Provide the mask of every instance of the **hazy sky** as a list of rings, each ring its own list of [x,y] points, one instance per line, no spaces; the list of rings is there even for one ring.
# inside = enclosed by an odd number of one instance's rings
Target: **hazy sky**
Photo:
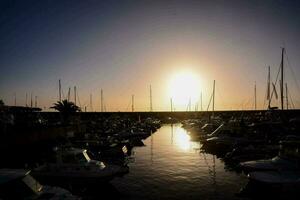
[[[10,0],[0,2],[0,98],[8,105],[14,105],[14,93],[17,93],[17,105],[25,105],[25,93],[37,95],[39,106],[47,108],[58,99],[58,79],[62,80],[63,92],[66,97],[68,87],[77,86],[81,106],[89,106],[89,95],[93,94],[93,109],[100,110],[100,89],[103,88],[107,111],[130,110],[131,94],[135,95],[135,110],[149,110],[149,85],[152,84],[153,102],[153,110],[169,110],[170,94],[168,90],[168,83],[173,75],[182,71],[190,71],[200,78],[200,89],[203,93],[203,106],[206,110],[214,78],[216,82],[216,109],[253,109],[254,85],[256,81],[257,87],[258,108],[263,108],[266,90],[267,66],[271,66],[272,79],[275,79],[280,63],[282,46],[286,48],[289,63],[284,70],[294,105],[300,107],[299,81],[300,73],[300,47],[299,43],[300,31],[300,4],[295,1],[276,0],[272,1],[200,1],[173,1],[169,0],[153,1],[89,1],[85,0],[53,1],[14,1]],[[185,110],[187,105],[174,105],[177,110]]]

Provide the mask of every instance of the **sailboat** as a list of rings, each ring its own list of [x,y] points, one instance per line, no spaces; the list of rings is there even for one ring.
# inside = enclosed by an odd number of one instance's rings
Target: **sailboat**
[[[278,96],[276,89],[277,77],[275,83],[271,82],[270,73],[270,65],[268,68],[268,74],[267,91],[268,109],[269,110],[274,110],[279,108],[277,107],[271,107],[271,103],[273,96],[274,95],[277,100]],[[283,87],[284,79],[284,58],[285,48],[282,48],[281,57],[281,62],[280,67],[278,73],[279,75],[279,71],[281,76],[280,78],[280,94],[281,110],[284,110],[284,85]],[[272,87],[272,91],[271,93],[271,89]]]

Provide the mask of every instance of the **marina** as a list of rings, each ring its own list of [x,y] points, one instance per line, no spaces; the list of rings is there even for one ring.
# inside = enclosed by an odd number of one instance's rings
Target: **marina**
[[[190,119],[186,118],[186,114],[181,113],[182,119],[160,116],[161,119],[139,117],[135,120],[137,112],[130,115],[112,114],[108,117],[99,118],[103,113],[91,114],[88,121],[81,114],[80,127],[72,125],[68,130],[72,132],[45,139],[47,145],[36,145],[40,142],[15,146],[14,151],[10,151],[2,145],[2,158],[7,161],[1,164],[1,168],[21,168],[29,170],[31,175],[42,184],[54,187],[61,187],[69,191],[75,196],[85,199],[96,199],[105,196],[121,199],[181,199],[187,197],[191,199],[222,199],[261,198],[257,194],[267,195],[260,191],[266,192],[273,188],[277,188],[276,198],[284,199],[286,195],[297,194],[299,174],[299,146],[298,125],[294,122],[298,111],[290,111],[289,117],[293,116],[288,126],[281,122],[262,121],[263,114],[257,112],[233,120],[225,116],[232,115],[232,113],[220,112],[218,117],[210,118],[203,116]],[[172,124],[168,121],[178,121]],[[279,128],[283,132],[276,132]],[[156,112],[150,115],[158,115]],[[267,111],[264,115],[268,116]]]
[[[245,200],[268,199],[273,200],[300,199],[300,67],[300,47],[298,43],[300,32],[300,2],[296,1],[185,0],[152,1],[140,0],[89,1],[79,0],[33,0],[21,1],[1,0],[0,5],[0,112],[0,200],[22,199],[31,200],[69,199],[170,200]]]

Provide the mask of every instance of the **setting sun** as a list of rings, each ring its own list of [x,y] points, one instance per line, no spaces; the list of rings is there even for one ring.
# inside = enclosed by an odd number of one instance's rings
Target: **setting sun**
[[[200,81],[199,77],[195,74],[191,72],[179,72],[181,73],[174,74],[171,78],[169,82],[168,89],[170,96],[173,100],[174,105],[183,106],[187,105],[189,102],[189,100],[194,101],[192,102],[198,101],[200,92]]]
[[[190,143],[190,137],[187,133],[186,130],[185,130],[181,128],[177,128],[175,131],[175,142],[178,148],[179,146],[179,149],[184,150],[186,150],[184,151],[189,150],[190,146],[191,146]]]

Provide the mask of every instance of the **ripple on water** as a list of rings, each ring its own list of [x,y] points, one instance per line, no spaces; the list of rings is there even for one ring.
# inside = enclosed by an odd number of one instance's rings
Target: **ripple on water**
[[[186,131],[182,129],[180,124],[174,125],[166,125],[161,128],[155,133],[144,141],[146,146],[142,147],[138,147],[134,149],[134,157],[133,162],[129,164],[130,169],[130,173],[121,178],[113,179],[112,184],[121,192],[123,199],[201,199],[235,199],[234,194],[238,192],[241,186],[245,184],[246,180],[245,176],[224,169],[224,163],[218,159],[209,154],[204,154],[199,152],[200,143],[191,141]]]

